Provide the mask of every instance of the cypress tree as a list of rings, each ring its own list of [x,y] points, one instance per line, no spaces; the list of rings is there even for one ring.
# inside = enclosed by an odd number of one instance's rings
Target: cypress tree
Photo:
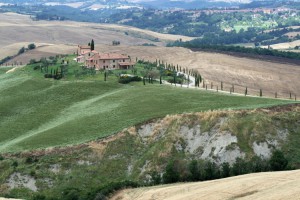
[[[162,76],[160,76],[160,84],[162,84]]]
[[[262,89],[260,89],[260,97],[262,97]]]
[[[91,51],[93,51],[95,46],[94,44],[94,40],[92,38],[91,45]]]
[[[145,77],[143,77],[143,85],[145,85]]]
[[[246,86],[245,93],[245,97],[248,93],[247,88]]]
[[[107,77],[106,70],[104,73],[104,81],[106,81]]]
[[[223,82],[221,82],[221,89],[223,92]]]

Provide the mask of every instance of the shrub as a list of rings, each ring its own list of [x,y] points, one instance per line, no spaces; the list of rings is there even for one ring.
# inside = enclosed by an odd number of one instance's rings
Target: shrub
[[[28,45],[28,49],[31,50],[36,48],[36,45],[33,43],[32,43]]]
[[[278,150],[275,150],[272,155],[270,159],[270,166],[271,170],[275,171],[279,171],[284,170],[286,169],[288,165],[288,161],[285,157],[282,151]]]
[[[125,181],[119,182],[113,182],[96,189],[93,191],[89,192],[87,196],[83,199],[92,200],[103,200],[107,199],[107,196],[116,191],[126,188],[135,188],[139,186],[139,184],[135,182],[126,180]]]
[[[179,181],[179,173],[175,168],[175,162],[173,161],[171,161],[167,164],[166,169],[166,170],[163,176],[163,182],[166,183],[174,183]]]
[[[12,166],[12,167],[16,168],[18,166],[18,162],[17,161],[13,161]]]
[[[142,81],[142,78],[137,76],[120,76],[119,80],[118,82],[123,84],[127,84],[131,82],[135,81],[139,82],[137,81]]]
[[[44,77],[47,78],[54,78],[52,74],[45,74]]]
[[[18,55],[19,55],[24,53],[25,51],[25,47],[23,47],[19,50]]]
[[[34,64],[38,62],[34,59],[30,59],[29,64]]]

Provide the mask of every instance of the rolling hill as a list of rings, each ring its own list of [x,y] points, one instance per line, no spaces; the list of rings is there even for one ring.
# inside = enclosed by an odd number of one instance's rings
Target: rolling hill
[[[10,68],[2,68],[0,76],[0,90],[3,97],[0,101],[0,106],[2,114],[0,118],[0,152],[14,151],[18,151],[56,146],[76,144],[111,135],[127,127],[152,119],[175,113],[202,111],[213,109],[229,109],[254,108],[291,103],[292,101],[279,100],[238,96],[194,90],[188,90],[184,88],[163,87],[158,84],[142,86],[142,84],[129,86],[118,84],[115,77],[110,77],[108,81],[103,81],[103,75],[99,73],[89,80],[59,81],[46,80],[41,76],[37,77],[25,68],[19,69],[11,73],[5,73]]]
[[[38,59],[51,56],[58,54],[75,53],[77,44],[85,44],[93,38],[96,42],[96,49],[102,52],[120,52],[128,54],[133,58],[137,57],[141,59],[149,60],[153,61],[157,59],[180,66],[198,70],[202,75],[209,86],[212,82],[214,88],[222,82],[227,91],[234,84],[236,89],[239,93],[243,93],[247,86],[250,95],[258,95],[261,88],[263,90],[263,94],[274,98],[276,91],[279,98],[289,98],[291,92],[292,98],[300,96],[300,83],[298,79],[300,72],[298,65],[283,59],[272,59],[268,57],[256,58],[245,58],[238,55],[228,55],[210,52],[192,52],[187,49],[172,47],[173,48],[162,47],[166,41],[179,39],[188,40],[193,39],[188,37],[156,33],[130,27],[114,25],[72,22],[46,21],[33,21],[27,16],[9,13],[1,13],[0,46],[0,58],[13,55],[17,53],[21,47],[33,42],[37,44],[38,48],[21,55],[8,62],[7,64],[21,63],[25,64],[31,59]],[[121,40],[121,46],[110,46],[112,40]],[[139,46],[145,43],[158,45],[156,47],[149,47]],[[154,42],[154,38],[158,38],[160,42]],[[24,31],[29,34],[23,34]]]
[[[259,173],[240,176],[223,179],[219,180],[195,183],[186,183],[142,188],[134,189],[128,189],[120,192],[113,196],[110,200],[146,200],[150,199],[163,200],[173,200],[186,199],[197,200],[195,199],[212,200],[237,199],[262,199],[275,200],[291,198],[292,199],[299,199],[300,191],[298,186],[300,182],[300,172],[298,169],[297,171],[277,172]]]

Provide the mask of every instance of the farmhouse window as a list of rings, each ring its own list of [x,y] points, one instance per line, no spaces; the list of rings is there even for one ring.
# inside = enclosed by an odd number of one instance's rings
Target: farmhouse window
[[[112,61],[115,62],[115,60]]]

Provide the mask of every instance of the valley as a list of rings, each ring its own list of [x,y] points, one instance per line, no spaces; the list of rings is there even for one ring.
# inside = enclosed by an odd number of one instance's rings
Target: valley
[[[65,20],[38,20],[33,16],[4,12],[0,16],[0,140],[0,197],[36,200],[45,200],[154,199],[241,199],[279,199],[299,195],[299,162],[300,106],[299,58],[281,57],[264,54],[243,53],[239,52],[182,48],[170,45],[193,43],[196,37],[161,33],[120,24],[78,22]],[[110,68],[85,65],[87,61],[79,62],[77,55],[78,45],[86,45],[92,40],[88,48],[89,53],[100,56],[119,55],[126,56],[132,66],[120,68],[122,61],[111,59]],[[259,47],[284,50],[284,55],[291,51],[298,52],[298,26],[294,30],[282,31],[292,37],[288,42]],[[67,0],[60,3],[76,8],[100,9],[98,4],[88,4],[77,1],[71,3]],[[82,53],[80,57],[90,61],[95,57]],[[237,33],[224,33],[229,42]],[[235,24],[223,24],[223,28],[237,28]],[[256,46],[251,34],[248,45]],[[151,22],[151,13],[161,13],[150,9],[148,18]],[[196,40],[200,41],[211,36],[207,35]],[[220,17],[218,10],[210,10]],[[162,11],[171,15],[177,12]],[[33,10],[42,5],[32,5]],[[235,23],[241,23],[246,17]],[[249,27],[253,24],[243,24]],[[291,25],[297,22],[290,21]]]

